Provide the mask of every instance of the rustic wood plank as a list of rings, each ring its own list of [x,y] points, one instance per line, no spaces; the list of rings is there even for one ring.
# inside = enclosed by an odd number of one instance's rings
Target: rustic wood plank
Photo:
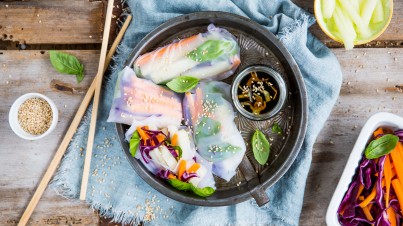
[[[35,190],[53,155],[77,108],[80,103],[86,89],[90,84],[96,73],[99,59],[99,51],[80,50],[82,51],[66,51],[77,56],[84,65],[86,78],[79,84],[76,83],[75,76],[58,74],[52,67],[49,60],[48,51],[0,51],[0,95],[1,99],[0,106],[0,201],[0,225],[14,225],[19,219]],[[21,95],[30,92],[40,92],[53,100],[59,109],[59,121],[55,131],[45,138],[37,141],[25,141],[14,134],[8,124],[8,112],[13,101]],[[68,200],[59,196],[49,188],[45,193],[32,216],[30,222],[33,225],[93,225],[99,223],[99,217],[85,203],[75,200]]]
[[[383,47],[388,46],[399,47],[403,47],[403,26],[402,28],[403,20],[403,1],[398,1],[394,1],[394,9],[391,23],[383,34],[376,40],[366,45],[362,45],[362,47]],[[321,30],[317,23],[312,26],[310,31],[323,42],[328,46],[335,47],[341,47],[341,45],[327,37],[325,33]],[[295,4],[313,14],[314,12],[313,8],[314,2],[313,0],[310,1],[306,0],[292,0]]]
[[[344,78],[340,96],[324,128],[317,139],[314,147],[312,164],[308,178],[300,224],[308,226],[313,225],[325,225],[325,218],[326,210],[350,153],[362,127],[370,116],[377,112],[384,111],[394,113],[403,117],[403,93],[394,86],[403,85],[401,66],[403,59],[403,49],[399,48],[391,49],[372,49],[356,49],[352,51],[346,51],[342,49],[333,49],[334,52],[338,58],[342,67]]]
[[[63,44],[67,43],[71,44],[84,43],[100,43],[102,36],[104,3],[101,1],[76,0],[66,1],[57,1],[47,0],[43,1],[37,0],[30,1],[0,2],[0,40],[4,40],[30,44]]]

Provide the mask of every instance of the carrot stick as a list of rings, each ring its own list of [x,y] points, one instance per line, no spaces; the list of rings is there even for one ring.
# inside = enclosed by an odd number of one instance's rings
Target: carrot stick
[[[385,201],[386,205],[384,206],[388,207],[389,205],[389,198],[390,190],[392,175],[392,171],[389,154],[387,156],[386,154],[384,165],[384,174],[386,190],[385,197]]]
[[[169,50],[178,48],[181,46],[185,46],[194,41],[198,36],[199,35],[194,35],[190,37],[182,40],[176,43],[175,43],[162,47],[161,48],[154,51],[146,54],[139,57],[136,63],[136,66],[140,66],[146,64],[144,63],[148,63],[151,59],[157,59],[162,57],[168,49]]]
[[[374,131],[373,136],[376,137],[381,134],[384,134],[384,132],[381,126],[379,129],[378,127],[378,129]]]
[[[376,196],[376,186],[375,184],[371,192],[359,205],[362,209],[363,208],[369,204]]]
[[[403,206],[403,189],[401,185],[401,181],[400,183],[399,179],[395,179],[393,180],[392,181],[392,185],[398,200],[400,206]]]
[[[177,146],[178,137],[179,136],[175,133],[172,138],[171,142],[172,146]]]
[[[369,205],[362,208],[365,215],[367,219],[367,220],[371,221],[375,220],[374,219],[371,214],[370,211],[369,206]]]
[[[365,199],[365,200],[360,203],[359,206],[362,208],[368,205],[376,196],[377,191],[376,190],[376,183],[373,187],[373,188],[371,192]],[[383,187],[385,183],[385,179],[382,179],[382,187]]]
[[[178,171],[178,178],[181,178],[183,174],[186,170],[186,161],[182,159],[179,164]]]
[[[390,156],[393,162],[393,164],[395,168],[395,170],[397,177],[401,183],[403,180],[403,162],[399,155],[398,151],[399,147],[400,146],[396,145],[395,149],[390,152]]]
[[[364,185],[363,185],[360,183],[358,191],[356,198],[356,201],[360,196],[361,194],[364,189]]]
[[[362,209],[367,219],[367,220],[372,221],[374,220],[370,212],[370,210],[372,207],[372,203],[370,203],[370,204],[364,207],[362,207]],[[358,200],[362,201],[364,200],[364,196],[359,196]]]
[[[195,172],[200,168],[200,164],[198,163],[194,163],[187,171],[190,173],[194,173]]]
[[[396,215],[393,208],[388,208],[387,211],[388,219],[391,224],[391,226],[397,226],[396,217]],[[364,213],[365,215],[365,210]]]
[[[137,127],[137,130],[140,136],[143,140],[148,140],[150,138],[146,132],[145,134],[145,132],[141,127]]]
[[[159,142],[161,142],[165,140],[165,136],[162,134],[158,134],[156,137]]]
[[[169,174],[168,177],[168,179],[176,179],[176,176],[172,174]]]

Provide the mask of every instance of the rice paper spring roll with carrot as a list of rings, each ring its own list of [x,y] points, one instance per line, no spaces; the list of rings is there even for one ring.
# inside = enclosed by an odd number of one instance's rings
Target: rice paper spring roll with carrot
[[[164,84],[177,77],[184,75],[194,77],[200,79],[207,79],[222,80],[232,75],[240,63],[240,49],[236,39],[230,32],[222,28],[216,27],[211,23],[207,28],[207,32],[198,34],[178,41],[145,54],[141,56],[135,61],[133,66],[138,76],[151,80],[157,84]]]
[[[180,126],[182,119],[182,108],[181,104],[182,100],[180,96],[164,87],[155,84],[149,80],[138,78],[130,67],[125,67],[119,74],[117,79],[113,101],[109,115],[108,122],[115,122],[130,125],[132,124],[133,120],[142,120],[151,116],[155,117],[155,123],[161,127],[171,125]]]
[[[222,82],[212,81],[207,82],[202,82],[194,89],[193,93],[187,92],[184,97],[183,106],[185,122],[193,129],[193,134],[198,153],[205,159],[213,163],[213,174],[228,181],[235,175],[238,166],[242,160],[246,150],[246,146],[242,137],[234,122],[235,113],[230,101],[230,85]]]
[[[196,150],[191,134],[187,127],[178,127],[174,126],[162,127],[157,126],[155,115],[142,120],[134,120],[131,126],[125,134],[126,139],[130,144],[132,139],[140,139],[139,144],[136,150],[131,150],[132,156],[141,161],[146,168],[155,175],[166,180],[173,179],[177,179],[185,183],[189,183],[198,188],[210,187],[215,189],[215,181],[212,172],[212,164],[200,157]],[[135,133],[140,135],[134,136]],[[131,146],[130,149],[135,148]]]

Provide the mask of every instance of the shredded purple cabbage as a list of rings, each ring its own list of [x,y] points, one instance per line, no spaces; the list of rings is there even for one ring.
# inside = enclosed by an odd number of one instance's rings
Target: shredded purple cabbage
[[[182,178],[181,176],[182,181],[186,182],[190,179],[194,177],[198,177],[199,176],[195,173],[189,173],[185,171],[182,176]]]
[[[337,211],[339,223],[344,226],[368,225],[383,226],[387,226],[391,225],[388,218],[387,211],[388,208],[392,208],[396,215],[397,226],[403,223],[403,215],[401,212],[401,208],[397,199],[391,199],[387,205],[385,205],[384,195],[386,191],[382,187],[382,176],[384,172],[384,164],[386,156],[379,157],[377,163],[373,160],[366,159],[364,155],[356,172],[356,173]],[[368,221],[363,210],[359,205],[361,201],[357,199],[360,184],[364,186],[364,189],[360,195],[367,196],[374,188],[377,190],[375,199],[371,202],[372,206],[370,211],[375,221]],[[398,130],[393,133],[400,138],[400,142],[403,142],[403,130]],[[392,187],[389,193],[392,197],[396,195]],[[383,136],[383,134],[379,134],[376,138]],[[378,178],[375,174],[380,175]]]
[[[403,130],[399,129],[401,130],[397,130],[394,132],[394,136],[395,135],[399,137],[399,141],[402,142],[403,142]]]
[[[171,146],[167,146],[167,148],[173,156],[173,157],[177,158],[178,156],[178,154],[175,149]]]
[[[171,172],[168,170],[161,169],[158,173],[157,171],[156,177],[157,176],[161,178],[166,180]]]

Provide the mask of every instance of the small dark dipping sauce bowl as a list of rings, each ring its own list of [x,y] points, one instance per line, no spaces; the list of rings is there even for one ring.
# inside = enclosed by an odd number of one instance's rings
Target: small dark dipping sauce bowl
[[[239,73],[233,81],[231,89],[231,95],[233,103],[238,112],[247,118],[253,120],[266,120],[276,115],[282,108],[286,102],[287,90],[285,82],[280,74],[268,66],[256,65],[248,67]]]

